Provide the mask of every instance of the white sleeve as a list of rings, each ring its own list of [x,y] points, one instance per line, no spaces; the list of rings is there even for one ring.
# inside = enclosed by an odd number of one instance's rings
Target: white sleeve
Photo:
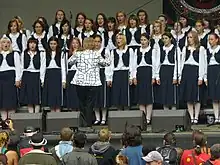
[[[137,70],[137,65],[138,67],[137,62],[137,55],[138,57],[137,52],[137,48],[134,52],[133,63],[133,69],[132,73],[133,71],[132,76],[134,78],[136,78]]]
[[[24,33],[23,35],[22,33],[22,47],[23,51],[26,50],[27,46],[27,38]]]
[[[134,52],[132,48],[129,48],[129,55],[130,53],[129,59],[130,57],[129,62],[129,79],[132,80],[133,79],[133,75],[134,65],[133,67],[134,63],[133,60],[134,62]]]
[[[156,51],[154,48],[152,51],[152,79],[156,79],[157,67],[157,56],[156,58],[157,54],[156,56]]]
[[[205,77],[206,72],[205,74],[206,71],[207,73],[207,62],[206,58],[207,54],[206,56],[206,51],[204,47],[201,46],[199,50],[199,76],[198,80],[203,80]]]
[[[98,54],[98,64],[104,67],[109,66],[110,66],[111,61],[110,56],[108,53],[107,55],[105,51],[105,58],[102,57],[101,54]],[[94,51],[93,53],[95,53]],[[96,54],[95,55],[96,57]]]
[[[49,39],[49,38],[53,36],[53,31],[52,24],[49,28],[48,35],[48,41]]]
[[[67,68],[66,64],[66,60],[67,52],[65,57],[65,54],[63,58],[62,55],[63,57],[63,52],[61,55],[61,66],[62,78],[62,82],[66,82],[66,66]]]
[[[182,51],[180,62],[179,76],[179,80],[181,80],[182,73],[184,66],[186,54],[186,47],[184,47]]]
[[[40,75],[41,84],[42,83],[44,83],[44,81],[46,70],[46,53],[45,52],[41,52],[40,56],[41,60]]]
[[[113,51],[115,50],[112,50],[110,54],[110,59],[111,63],[110,66],[106,67],[105,70],[106,81],[112,81],[113,78],[113,74],[114,70],[113,72],[114,68],[114,55]]]
[[[174,69],[173,80],[177,80],[177,77],[178,79],[180,75],[180,71],[179,71],[181,67],[181,52],[179,47],[178,46],[176,51],[175,49],[175,55],[174,60],[175,58],[175,64]],[[177,74],[177,70],[178,68],[178,72]]]
[[[27,40],[31,37],[31,31],[27,29],[26,30],[26,34]]]
[[[20,81],[21,79],[21,66],[20,55],[16,52],[14,52],[14,57],[15,71],[15,81]]]
[[[76,64],[77,60],[77,59],[79,55],[77,55],[81,52],[76,52],[75,54],[70,57],[67,61],[67,64],[71,66]]]
[[[158,49],[155,51],[155,55],[152,56],[155,56],[156,60],[155,64],[156,62],[155,67],[155,76],[156,80],[159,80],[160,78],[159,74],[161,65],[160,60],[160,58],[161,54],[160,56],[161,52],[160,49]]]

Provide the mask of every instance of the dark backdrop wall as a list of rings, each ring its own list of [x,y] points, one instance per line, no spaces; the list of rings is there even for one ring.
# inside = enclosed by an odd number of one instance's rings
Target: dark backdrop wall
[[[22,17],[25,23],[25,27],[32,30],[31,26],[34,20],[39,16],[45,16],[48,20],[49,24],[53,23],[55,13],[57,9],[63,9],[66,13],[68,18],[71,10],[74,20],[76,13],[82,11],[86,13],[90,17],[94,19],[97,13],[104,12],[108,16],[115,16],[116,11],[124,11],[127,13],[129,13],[140,6],[148,2],[151,2],[142,8],[146,10],[150,16],[150,20],[156,19],[159,14],[162,13],[162,0],[2,0],[0,4],[0,21],[1,19],[0,28],[0,35],[6,32],[8,22],[12,17],[18,15]]]

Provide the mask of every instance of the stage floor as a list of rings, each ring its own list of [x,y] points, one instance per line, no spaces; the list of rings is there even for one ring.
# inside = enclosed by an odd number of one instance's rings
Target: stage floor
[[[208,139],[208,145],[210,146],[216,143],[220,143],[219,138],[220,140],[220,125],[214,125],[207,127],[207,125],[193,125],[191,130],[200,130],[204,132],[207,135]],[[143,141],[143,145],[149,145],[161,146],[163,141],[162,139],[164,135],[167,132],[159,133],[152,133],[151,130],[151,126],[148,126],[147,130],[149,131],[145,132],[142,132]],[[191,148],[192,146],[192,131],[190,132],[175,132],[175,133],[177,140],[177,146],[178,146],[185,149],[187,148]],[[97,126],[93,127],[96,131],[93,133],[87,133],[87,137],[88,141],[86,145],[86,148],[90,147],[97,139],[98,138],[97,133],[99,129],[104,128],[101,126]],[[117,149],[121,148],[120,140],[122,135],[122,133],[112,133],[111,144]],[[54,135],[48,134],[44,137],[48,140],[48,144],[50,147],[57,144],[59,140],[59,136],[58,134]]]

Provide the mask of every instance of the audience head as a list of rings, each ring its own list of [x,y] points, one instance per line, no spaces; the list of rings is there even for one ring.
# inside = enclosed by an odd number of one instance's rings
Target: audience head
[[[99,139],[99,141],[104,142],[109,142],[111,137],[111,133],[108,128],[103,128],[99,131],[98,135]]]
[[[157,151],[151,151],[148,155],[142,158],[142,159],[146,161],[147,165],[162,165],[163,163],[163,158],[161,154]]]
[[[117,165],[128,165],[128,158],[126,156],[122,155],[117,155],[116,157],[116,161]]]
[[[211,156],[211,160],[213,160],[220,159],[220,144],[215,144],[210,148]]]
[[[69,127],[65,127],[63,128],[62,128],[60,133],[60,137],[62,141],[71,141],[73,137],[73,132]]]
[[[132,125],[133,126],[128,126],[126,129],[125,134],[128,146],[137,146],[141,145],[142,141],[141,131],[139,127]]]
[[[84,148],[85,144],[86,144],[87,138],[85,134],[81,132],[76,132],[74,135],[73,139],[75,147],[80,148]]]
[[[0,134],[0,147],[7,147],[7,146],[9,142],[9,136],[8,132],[4,131],[1,131]]]
[[[200,148],[206,147],[207,143],[207,139],[205,135],[202,131],[198,130],[195,130],[192,135],[193,143],[195,147],[195,151],[197,155],[201,154],[202,153],[202,149]]]
[[[35,133],[36,135],[37,131],[34,127],[30,126],[28,126],[24,128],[24,133],[23,133],[25,137],[32,137]]]
[[[165,133],[163,140],[164,145],[167,145],[176,146],[176,138],[174,133],[170,132],[166,134]]]
[[[31,144],[32,145],[34,149],[40,149],[47,144],[47,140],[43,137],[43,134],[39,132],[40,133],[37,133],[33,135],[32,136],[30,142],[29,140],[29,144]]]
[[[143,156],[147,156],[151,151],[155,151],[156,149],[157,148],[153,145],[145,145],[147,146],[143,146],[142,150]]]

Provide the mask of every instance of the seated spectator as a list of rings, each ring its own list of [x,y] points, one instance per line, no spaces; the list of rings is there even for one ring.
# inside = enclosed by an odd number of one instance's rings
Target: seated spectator
[[[33,150],[33,148],[31,144],[29,142],[31,139],[32,135],[36,134],[37,132],[35,128],[31,126],[28,126],[24,128],[24,134],[23,132],[24,138],[22,139],[21,140],[18,145],[18,150],[20,157],[22,157],[27,153],[32,150]]]
[[[104,128],[100,130],[98,134],[99,140],[93,144],[89,150],[89,153],[95,156],[97,160],[98,164],[99,165],[113,165],[115,164],[116,150],[111,146],[110,142],[111,136],[111,132],[107,129],[109,128]]]
[[[143,146],[142,150],[143,156],[147,156],[151,151],[156,151],[156,147],[153,145],[145,145],[147,146]]]
[[[193,149],[185,150],[184,151],[182,155],[180,165],[190,165],[201,164],[205,163],[209,158],[210,160],[210,150],[207,146],[207,139],[204,133],[200,131],[194,131],[193,134],[192,139],[193,137],[193,142],[195,147]]]
[[[63,164],[68,165],[98,165],[97,162],[96,158],[94,157],[85,150],[84,148],[87,138],[85,134],[80,132],[78,132],[74,134],[74,139],[73,137],[74,143],[74,147],[73,151],[63,156],[62,161]]]
[[[43,146],[45,146],[47,144],[47,140],[43,137],[42,133],[37,133],[32,136],[30,141],[29,142],[32,146],[33,148],[34,149],[27,153],[20,159],[18,164],[21,165],[33,164],[50,165],[55,165],[57,164],[55,159],[52,156],[52,155],[45,152],[41,150]]]
[[[0,165],[7,165],[7,160],[8,162],[7,157],[5,154],[0,154]]]
[[[162,156],[158,151],[151,151],[148,155],[142,158],[146,163],[146,165],[167,165],[167,163],[163,161],[163,157]]]
[[[163,144],[165,144],[161,147],[157,148],[157,150],[162,156],[164,160],[165,161],[169,164],[171,165],[180,164],[178,163],[179,161],[182,153],[182,149],[176,147],[176,138],[174,134],[170,132],[170,133],[165,134],[163,140]]]
[[[125,156],[121,155],[117,155],[116,158],[116,164],[119,165],[128,165],[128,158]]]
[[[146,163],[141,159],[143,155],[142,152],[142,147],[143,149],[141,142],[142,144],[142,140],[141,131],[137,126],[130,126],[126,128],[125,134],[125,138],[127,142],[127,146],[126,148],[122,150],[120,154],[126,156],[128,158],[129,164],[130,165],[142,165]]]
[[[57,164],[61,164],[62,158],[65,154],[72,152],[73,148],[72,138],[73,136],[73,131],[69,128],[66,127],[61,130],[60,135],[61,140],[58,145],[57,145],[50,150],[50,151],[55,159],[56,159],[57,163]]]
[[[220,165],[220,144],[214,144],[210,149],[211,154],[211,158],[205,163],[203,164],[206,165]]]
[[[0,144],[1,152],[0,152],[1,154],[5,154],[7,158],[7,161],[8,165],[17,165],[18,161],[18,156],[16,152],[12,150],[8,150],[9,138],[9,133],[5,131],[1,131],[3,132],[0,132]]]

